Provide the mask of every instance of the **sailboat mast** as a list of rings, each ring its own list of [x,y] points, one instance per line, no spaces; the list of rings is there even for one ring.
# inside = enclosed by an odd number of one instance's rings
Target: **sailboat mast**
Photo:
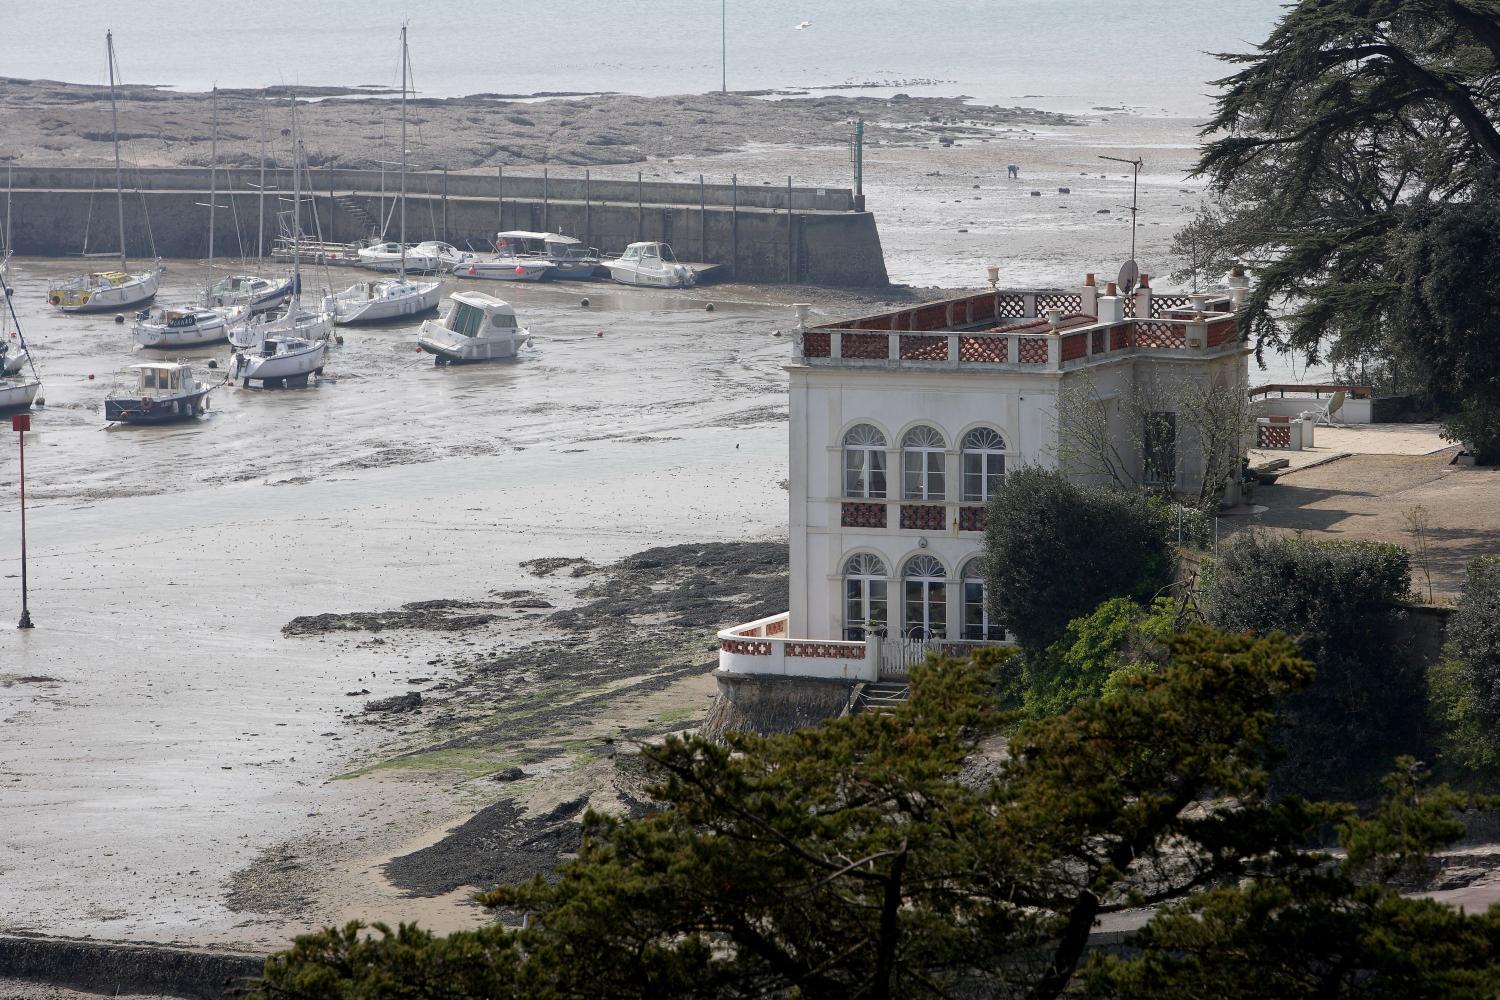
[[[116,94],[115,89],[115,59],[111,32],[107,31],[106,35],[114,158],[117,192],[117,209],[120,249],[121,272],[128,271],[128,263],[126,255],[125,230],[123,214],[123,179],[120,154]]]
[[[260,140],[260,166],[257,250],[258,264],[263,264],[264,258],[265,186],[266,152],[267,110],[267,95],[263,90],[261,104],[262,118]]]
[[[292,263],[293,267],[293,304],[291,315],[296,316],[301,304],[300,253],[300,218],[301,196],[300,159],[300,140],[297,124],[297,101],[293,93],[291,110],[292,170],[294,194]]]
[[[406,277],[405,267],[406,263],[406,180],[407,158],[406,118],[407,66],[407,27],[403,25],[401,31],[402,57],[401,71],[402,75],[401,107],[400,204],[400,230],[399,234],[400,252],[400,278],[403,282]]]
[[[213,264],[215,253],[215,216],[217,192],[216,181],[218,119],[218,106],[217,85],[212,88],[212,124],[211,147],[210,188],[210,213],[208,239],[208,257],[210,268]]]

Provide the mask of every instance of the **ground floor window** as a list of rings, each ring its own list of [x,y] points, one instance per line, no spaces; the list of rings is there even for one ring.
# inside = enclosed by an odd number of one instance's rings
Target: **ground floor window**
[[[969,641],[1003,641],[1006,637],[1004,626],[991,621],[987,598],[987,584],[979,559],[973,559],[963,569],[963,639]]]
[[[903,638],[925,640],[947,637],[946,619],[947,607],[946,574],[940,561],[931,556],[921,555],[908,560],[903,572],[904,611]]]
[[[844,640],[863,641],[869,631],[883,632],[887,623],[887,573],[885,565],[878,557],[866,553],[851,557],[846,563],[844,571],[845,624]]]

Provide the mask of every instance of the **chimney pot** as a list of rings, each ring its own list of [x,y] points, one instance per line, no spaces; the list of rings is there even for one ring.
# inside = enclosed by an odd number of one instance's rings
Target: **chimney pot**
[[[1085,286],[1095,286],[1095,273],[1087,273],[1084,282]]]
[[[1117,287],[1116,282],[1111,281],[1106,284],[1105,295],[1108,296],[1113,296],[1117,294]]]
[[[1139,277],[1139,288],[1149,288],[1149,274],[1142,272]]]

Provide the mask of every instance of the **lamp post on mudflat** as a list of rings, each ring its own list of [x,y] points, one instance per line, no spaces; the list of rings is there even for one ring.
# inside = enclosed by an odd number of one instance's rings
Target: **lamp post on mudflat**
[[[18,626],[19,630],[34,628],[29,613],[27,598],[27,571],[26,548],[24,442],[25,434],[30,428],[30,415],[26,413],[12,415],[11,422],[12,429],[17,432],[20,452],[20,506],[21,528],[21,579],[22,611]]]

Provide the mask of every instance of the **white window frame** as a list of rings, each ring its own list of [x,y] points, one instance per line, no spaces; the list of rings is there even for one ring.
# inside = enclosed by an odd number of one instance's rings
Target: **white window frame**
[[[867,626],[873,625],[877,631],[887,629],[889,619],[889,583],[885,563],[880,557],[867,553],[861,553],[850,557],[845,561],[841,592],[844,620],[843,636],[846,641],[861,641],[866,638]],[[851,619],[851,584],[858,588],[859,617],[857,621]],[[878,603],[879,617],[875,612]]]
[[[947,611],[947,573],[940,560],[930,555],[917,555],[908,559],[903,567],[901,580],[902,616],[902,637],[909,640],[946,639],[948,630]],[[913,609],[910,591],[913,584],[919,588],[920,615],[913,621]],[[943,620],[935,624],[933,612],[937,608]]]
[[[842,438],[842,491],[845,498],[880,500],[886,499],[888,491],[888,475],[886,465],[886,438],[879,429],[868,423],[862,423],[849,428]],[[877,491],[874,484],[877,473],[882,485]]]
[[[960,575],[962,589],[960,634],[963,641],[1002,641],[1007,637],[1003,626],[991,623],[987,589],[988,585],[980,559],[974,558],[964,565]],[[970,587],[979,587],[978,622],[971,620]],[[978,629],[978,635],[971,635],[971,629]]]
[[[902,479],[903,499],[921,501],[943,501],[946,494],[946,442],[941,432],[933,426],[924,424],[910,428],[902,437]]]
[[[961,472],[963,501],[968,502],[987,502],[992,499],[994,490],[1004,481],[1005,469],[1006,445],[1002,434],[990,427],[976,427],[965,433],[961,446]],[[978,468],[972,473],[970,469],[971,457],[977,460]],[[971,488],[971,477],[977,477],[977,489]],[[992,466],[998,462],[998,472],[992,470]],[[991,479],[999,480],[992,487]]]

